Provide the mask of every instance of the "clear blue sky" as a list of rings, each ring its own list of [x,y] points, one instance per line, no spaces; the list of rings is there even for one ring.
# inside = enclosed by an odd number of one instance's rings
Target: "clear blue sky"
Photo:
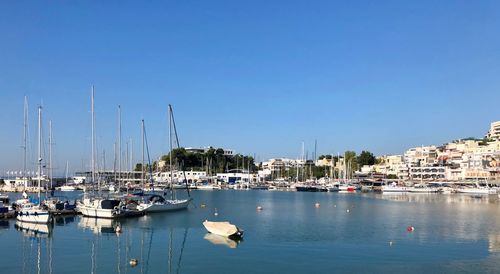
[[[134,138],[134,157],[139,157],[140,119],[145,118],[152,155],[156,157],[167,150],[167,104],[174,106],[182,146],[222,146],[247,154],[256,154],[259,160],[274,157],[298,157],[302,140],[311,154],[316,138],[318,142],[318,154],[366,150],[379,154],[401,153],[407,148],[424,144],[440,144],[456,138],[485,135],[491,121],[500,119],[500,1],[280,1],[3,1],[0,5],[0,119],[2,126],[0,137],[0,172],[22,169],[22,133],[23,95],[29,95],[30,104],[32,148],[35,152],[36,106],[43,102],[45,123],[52,118],[55,138],[54,155],[58,171],[63,172],[66,160],[70,161],[70,170],[76,170],[88,164],[90,156],[90,85],[96,85],[96,113],[99,148],[106,150],[108,167],[112,160],[113,143],[116,137],[117,105],[122,105],[124,148],[127,138]]]

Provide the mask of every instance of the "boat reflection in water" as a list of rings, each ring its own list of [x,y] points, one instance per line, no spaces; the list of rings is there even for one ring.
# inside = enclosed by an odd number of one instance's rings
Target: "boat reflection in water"
[[[55,226],[63,226],[68,225],[71,223],[75,222],[75,216],[59,215],[58,216],[54,216],[54,222]]]
[[[78,225],[78,227],[85,229],[88,229],[92,231],[96,234],[109,233],[115,233],[115,229],[119,224],[118,220],[112,219],[95,218],[89,217],[85,217],[81,216]]]
[[[30,223],[18,221],[16,221],[16,225],[15,226],[18,230],[23,232],[26,236],[35,237],[50,237],[52,230],[52,226],[49,222],[49,224],[37,223]]]
[[[205,233],[204,239],[215,245],[224,245],[230,248],[237,248],[238,244],[240,243],[242,239],[234,239],[234,240],[227,237],[222,236],[211,233],[207,233],[206,235]]]
[[[10,228],[10,224],[8,220],[0,220],[0,229],[8,229]]]

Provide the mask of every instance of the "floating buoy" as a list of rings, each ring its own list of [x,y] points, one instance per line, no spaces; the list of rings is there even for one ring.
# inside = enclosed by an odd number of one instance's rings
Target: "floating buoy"
[[[138,260],[136,259],[131,259],[129,262],[129,264],[133,267],[134,267],[138,264]]]
[[[392,246],[393,245],[393,241],[389,241],[389,245]]]
[[[348,213],[351,211],[348,209],[345,211]]]
[[[408,226],[407,229],[408,232],[412,232],[416,229],[412,226]]]
[[[318,201],[316,204],[315,202],[315,207],[318,208],[320,207],[320,203]]]
[[[207,206],[205,204],[201,204],[200,206],[201,208],[205,208]]]
[[[217,208],[215,208],[214,216],[218,216]]]
[[[263,210],[263,207],[261,206],[257,206],[256,210],[259,211]]]
[[[117,233],[121,233],[121,228],[118,224],[118,226],[116,226],[115,231]]]

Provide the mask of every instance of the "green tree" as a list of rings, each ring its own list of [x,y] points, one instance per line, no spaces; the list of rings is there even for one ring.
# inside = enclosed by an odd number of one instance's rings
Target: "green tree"
[[[345,159],[345,163],[348,165],[350,165],[352,171],[358,170],[358,165],[357,161],[356,152],[352,151],[346,151],[344,154]]]
[[[362,151],[360,155],[357,158],[357,162],[360,168],[361,167],[365,165],[374,165],[376,161],[376,158],[371,152],[367,151]]]

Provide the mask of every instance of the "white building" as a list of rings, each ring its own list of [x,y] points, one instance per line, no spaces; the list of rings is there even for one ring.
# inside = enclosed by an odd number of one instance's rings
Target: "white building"
[[[275,158],[261,163],[262,165],[262,169],[264,170],[268,170],[272,172],[275,171],[286,171],[292,168],[303,167],[305,163],[305,160],[299,160],[283,158]]]
[[[500,121],[495,121],[497,122],[492,122],[490,126],[490,130],[489,130],[487,135],[486,136],[487,138],[496,140],[500,140]]]
[[[244,182],[246,183],[255,182],[258,180],[258,176],[259,175],[246,172],[242,171],[244,172],[234,172],[218,173],[216,174],[217,178],[217,179],[229,184],[233,184],[237,182]]]
[[[200,182],[208,179],[208,178],[205,171],[175,171],[171,174],[173,174],[173,181],[176,182],[181,182],[185,180],[183,179],[186,179],[188,183]],[[170,179],[171,173],[169,172],[158,172],[153,174],[153,178],[155,182],[162,183],[170,183],[171,181],[171,177]]]

